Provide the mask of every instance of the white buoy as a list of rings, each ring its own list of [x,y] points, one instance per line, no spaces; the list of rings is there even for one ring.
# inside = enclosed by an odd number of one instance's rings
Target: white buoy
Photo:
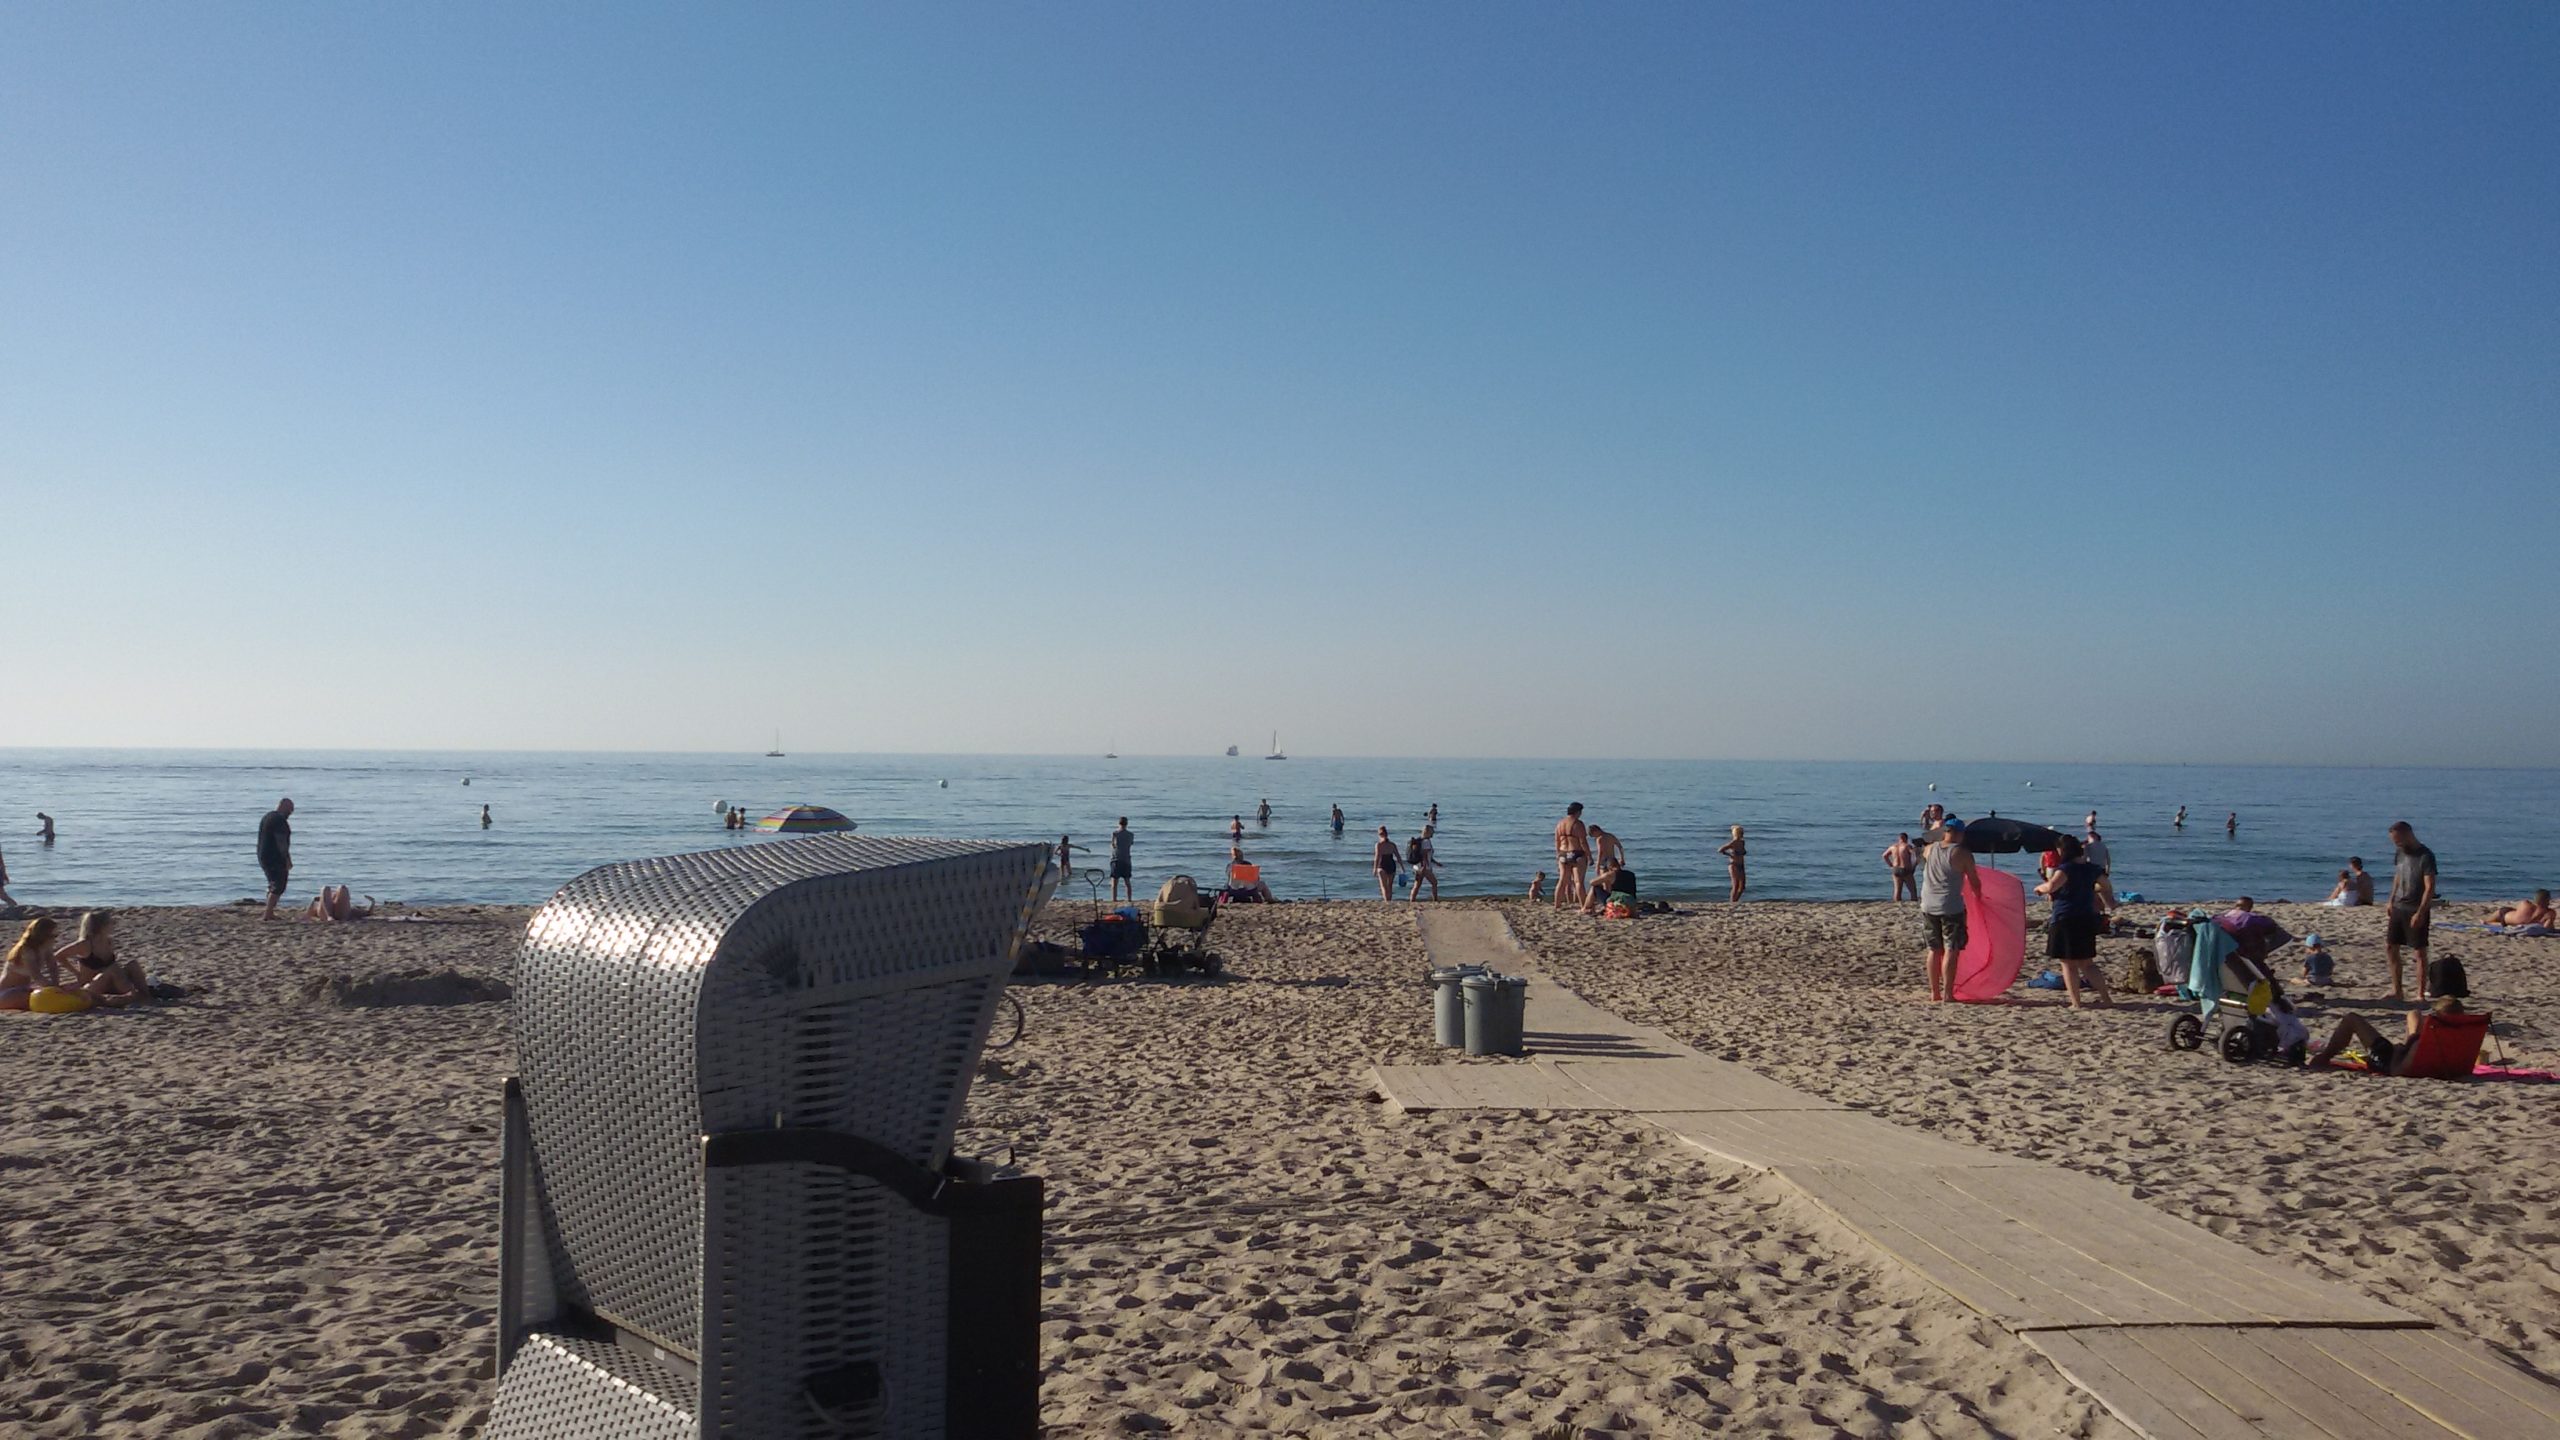
[[[1931,792],[1935,792],[1937,788],[1934,782],[1929,782],[1927,789]]]
[[[938,781],[938,788],[948,788],[948,782],[946,778],[942,780]]]

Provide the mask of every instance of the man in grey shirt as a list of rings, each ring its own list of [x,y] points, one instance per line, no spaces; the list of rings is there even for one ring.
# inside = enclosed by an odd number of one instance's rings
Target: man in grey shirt
[[[2399,820],[2388,829],[2395,851],[2386,925],[2386,956],[2392,972],[2392,999],[2406,999],[2401,954],[2404,945],[2414,954],[2420,1001],[2427,999],[2427,955],[2431,907],[2436,896],[2437,864],[2433,851],[2419,842],[2410,823]]]
[[[2096,865],[2101,872],[2111,872],[2111,855],[2097,830],[2093,826],[2087,829],[2084,845],[2084,857],[2087,862]]]
[[[1972,854],[1963,846],[1964,822],[1949,816],[1939,831],[1936,840],[1923,852],[1919,888],[1922,927],[1932,1003],[1951,1000],[1958,959],[1967,942],[1965,888],[1974,882],[1976,867]]]

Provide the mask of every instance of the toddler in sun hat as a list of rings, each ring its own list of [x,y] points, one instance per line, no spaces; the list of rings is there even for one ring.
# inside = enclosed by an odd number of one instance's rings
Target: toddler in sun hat
[[[2306,983],[2327,984],[2332,982],[2334,971],[2332,956],[2324,949],[2321,935],[2314,933],[2304,937],[2304,953],[2302,959],[2302,978]]]

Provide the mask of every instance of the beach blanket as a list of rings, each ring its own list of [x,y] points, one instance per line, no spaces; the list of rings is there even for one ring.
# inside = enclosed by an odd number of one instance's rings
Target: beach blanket
[[[2018,876],[1987,868],[1977,871],[1976,881],[1967,894],[1967,944],[1958,959],[1953,998],[1966,1003],[1997,1002],[2017,980],[2026,952],[2026,905],[2024,888]]]

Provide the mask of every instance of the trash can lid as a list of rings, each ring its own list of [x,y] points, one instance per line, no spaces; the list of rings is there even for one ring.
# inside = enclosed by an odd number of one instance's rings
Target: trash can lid
[[[1432,969],[1429,973],[1430,979],[1435,982],[1490,973],[1485,966],[1473,965],[1458,965]]]
[[[1497,974],[1490,977],[1495,983],[1505,987],[1513,988],[1526,989],[1530,983],[1527,977],[1502,975]]]
[[[1465,988],[1490,990],[1502,982],[1504,977],[1489,972],[1479,971],[1467,976],[1462,982]]]

